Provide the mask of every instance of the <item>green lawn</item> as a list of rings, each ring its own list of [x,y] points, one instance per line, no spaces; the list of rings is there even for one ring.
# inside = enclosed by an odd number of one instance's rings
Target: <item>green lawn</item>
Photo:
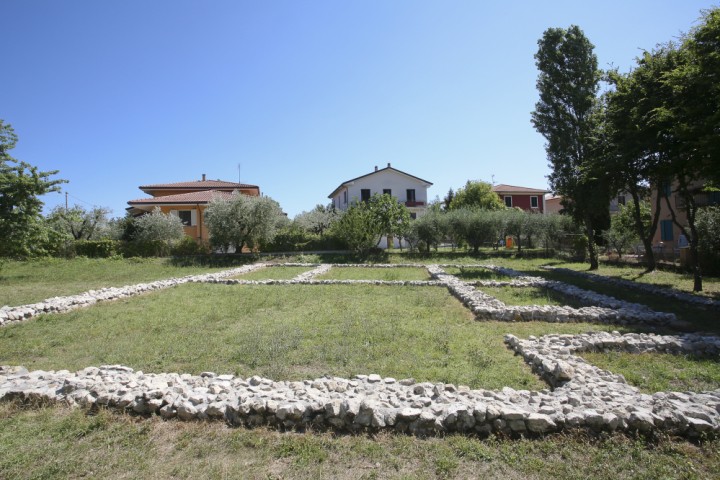
[[[386,268],[378,267],[334,267],[325,273],[314,278],[319,279],[350,280],[372,280],[395,281],[402,280],[406,281],[419,280],[430,280],[430,276],[425,268],[401,267]]]
[[[206,370],[248,376],[257,374],[276,379],[307,379],[329,374],[345,377],[372,373],[399,378],[413,377],[418,381],[443,382],[495,389],[510,386],[514,388],[537,389],[546,387],[503,343],[503,335],[508,332],[523,337],[552,332],[573,333],[612,328],[582,324],[555,325],[544,323],[510,324],[502,322],[475,322],[470,312],[441,287],[399,287],[330,285],[254,286],[193,284],[62,314],[42,316],[34,320],[0,329],[0,364],[23,365],[31,369],[79,369],[92,365],[121,363],[141,370],[198,373]]]
[[[190,284],[0,328],[0,364],[25,366],[30,369],[78,369],[93,365],[120,363],[148,372],[173,371],[197,374],[201,371],[297,380],[329,374],[346,377],[361,373],[496,389],[506,386],[533,390],[547,387],[502,342],[506,332],[524,338],[551,333],[578,333],[603,330],[638,331],[612,325],[479,322],[442,287],[403,287],[327,285],[261,286]],[[229,428],[219,422],[183,422],[137,417],[100,410],[89,414],[80,410],[0,404],[0,478],[508,478],[715,478],[720,468],[720,438],[693,443],[657,436],[650,439],[628,435],[587,436],[581,432],[561,433],[538,439],[481,439],[459,435],[422,439],[384,432],[376,435],[340,435],[329,432],[281,433],[266,429]],[[33,291],[99,288],[99,281],[116,281],[115,286],[220,269],[206,266],[179,267],[162,260],[128,261],[78,259],[74,261],[8,262],[1,272],[0,293],[9,297],[19,290]],[[720,386],[719,362],[659,354],[632,355],[614,352],[603,354],[579,354],[593,363],[622,375],[644,390],[700,390]],[[538,276],[556,279],[666,311],[673,311],[696,327],[720,332],[716,313],[632,291],[538,269],[539,265],[560,261],[495,257],[478,258],[449,253],[425,258],[392,253],[382,261],[438,263],[494,263]],[[506,288],[508,295],[535,296],[530,303],[553,300],[530,289]],[[330,270],[350,274],[392,272],[397,269],[359,269],[347,267]],[[291,267],[269,267],[263,272],[289,274]],[[401,279],[422,269],[398,269]]]
[[[688,293],[692,293],[694,280],[692,274],[688,273],[677,273],[658,270],[648,273],[644,272],[644,267],[640,266],[601,264],[599,270],[592,272],[588,272],[588,264],[578,263],[565,263],[560,266],[574,270],[606,276],[625,279],[641,283],[646,283],[658,286],[674,289]],[[715,277],[703,277],[703,291],[697,294],[720,300],[720,279]]]
[[[290,280],[303,273],[312,270],[313,267],[295,267],[291,266],[285,267],[280,267],[276,266],[274,267],[266,267],[255,270],[245,274],[234,277],[234,278],[242,280]]]
[[[92,289],[140,283],[169,278],[222,270],[231,267],[207,266],[178,266],[169,259],[156,258],[142,259],[138,258],[124,259],[99,259],[77,258],[73,260],[49,258],[29,261],[6,261],[0,268],[0,306],[7,305],[12,306],[38,302],[51,297],[77,294]]]
[[[547,288],[531,287],[513,287],[509,286],[499,287],[491,287],[479,286],[477,289],[500,300],[507,305],[517,306],[538,305],[550,305],[561,306],[566,305],[578,308],[587,306],[572,298],[567,297],[556,291]]]
[[[645,305],[657,311],[674,313],[680,319],[689,324],[688,331],[700,331],[720,335],[720,322],[718,322],[718,312],[673,299],[646,293],[625,287],[609,285],[570,274],[542,269],[540,265],[550,265],[560,267],[572,265],[562,261],[544,258],[529,259],[521,258],[492,257],[474,260],[484,263],[511,268],[527,275],[560,281],[586,289],[627,301]],[[708,279],[708,286],[718,280]],[[675,333],[668,331],[664,333]]]
[[[453,275],[462,280],[467,281],[485,281],[483,280],[492,281],[490,280],[499,281],[508,281],[513,280],[513,278],[485,268],[477,267],[445,267],[444,271],[449,274]]]
[[[623,374],[628,382],[647,393],[654,393],[660,391],[697,391],[714,390],[720,388],[720,359],[703,358],[681,355],[673,355],[657,353],[649,353],[635,354],[611,351],[602,353],[596,352],[585,352],[578,354],[592,364],[609,371]]]
[[[621,435],[591,437],[581,433],[558,434],[539,439],[507,439],[492,437],[484,440],[461,435],[423,439],[389,433],[371,435],[341,435],[313,432],[298,433],[278,432],[264,428],[230,428],[219,422],[192,422],[164,421],[158,417],[143,418],[101,410],[91,415],[61,407],[23,409],[11,404],[1,404],[0,409],[0,479],[127,478],[137,479],[180,478],[224,479],[229,478],[345,479],[372,478],[405,479],[503,478],[512,479],[631,479],[662,478],[715,479],[720,468],[720,439],[695,444],[661,437],[650,440]]]

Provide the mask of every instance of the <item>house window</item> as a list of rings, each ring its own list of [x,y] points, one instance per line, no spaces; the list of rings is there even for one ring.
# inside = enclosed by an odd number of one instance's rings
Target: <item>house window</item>
[[[618,205],[626,205],[626,199],[624,195],[620,195],[617,197],[617,201]]]
[[[409,202],[416,202],[415,189],[407,189],[406,192],[406,201]]]
[[[346,189],[343,193],[343,203],[346,204],[348,203],[348,192]]]
[[[670,197],[672,192],[672,186],[670,182],[671,181],[663,181],[661,184],[661,189],[665,197]]]
[[[392,196],[392,194],[391,189],[383,189],[383,194],[388,194],[386,195]]]
[[[410,218],[414,220],[417,218],[417,213],[415,212],[411,212],[410,214]]]
[[[538,197],[536,196],[531,196],[530,199],[530,204],[531,208],[538,208]]]
[[[672,220],[663,220],[660,222],[661,234],[661,241],[673,241],[673,224]]]
[[[504,196],[504,200],[506,207],[510,208],[513,206],[512,203],[512,196]]]
[[[720,191],[714,191],[708,193],[708,204],[711,205],[720,205]]]
[[[361,201],[366,202],[370,200],[370,189],[361,189]]]
[[[184,226],[191,226],[192,224],[192,212],[189,210],[182,210],[178,211],[178,216]]]

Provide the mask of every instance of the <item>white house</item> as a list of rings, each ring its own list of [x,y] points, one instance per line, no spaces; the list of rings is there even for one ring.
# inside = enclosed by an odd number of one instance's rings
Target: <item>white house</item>
[[[407,207],[413,219],[422,216],[425,212],[427,204],[427,190],[433,183],[393,168],[389,162],[386,168],[378,169],[377,165],[373,172],[343,182],[328,196],[337,210],[346,210],[354,202],[368,200],[375,194],[389,194]],[[386,239],[382,240],[381,247],[387,246]]]

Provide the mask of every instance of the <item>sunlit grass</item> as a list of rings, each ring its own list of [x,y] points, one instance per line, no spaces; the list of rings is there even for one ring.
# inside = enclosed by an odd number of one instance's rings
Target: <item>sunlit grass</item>
[[[720,358],[699,358],[690,356],[655,353],[646,353],[636,354],[621,352],[611,351],[602,353],[596,352],[585,352],[578,354],[590,363],[601,368],[623,375],[628,382],[647,393],[652,393],[660,391],[695,391],[714,390],[720,387]]]
[[[221,270],[230,267],[188,266],[176,266],[170,259],[154,258],[144,259],[136,258],[90,259],[86,258],[64,259],[49,258],[29,261],[6,260],[0,269],[0,305],[20,305],[42,301],[47,298],[81,293],[88,290],[114,286],[121,286],[175,277]]]
[[[260,375],[280,380],[313,378],[328,374],[346,377],[372,373],[399,378],[413,377],[418,381],[442,382],[497,389],[507,386],[531,389],[543,388],[544,384],[503,343],[503,333],[516,332],[524,336],[530,326],[475,322],[470,312],[441,287],[317,286],[250,286],[193,284],[62,314],[42,316],[34,320],[0,329],[0,364],[24,365],[32,369],[78,369],[93,365],[121,363],[144,371],[169,371],[195,373],[208,370],[245,376]],[[557,331],[556,325],[536,324],[532,331]],[[563,326],[562,331],[587,331],[588,325]]]
[[[384,268],[376,267],[364,267],[360,268],[354,267],[334,267],[324,274],[316,276],[316,279],[353,280],[373,280],[394,281],[403,280],[407,281],[416,280],[430,280],[430,276],[428,272],[425,268],[401,267]]]
[[[234,277],[241,280],[287,280],[295,278],[295,277],[312,269],[314,267],[274,266],[272,267],[265,267]]]
[[[141,418],[100,410],[92,415],[62,407],[26,409],[3,403],[0,407],[0,477],[56,479],[75,478],[124,478],[143,479],[174,478],[279,478],[306,479],[404,478],[423,479],[450,478],[553,478],[562,479],[595,478],[631,479],[640,478],[714,478],[720,469],[720,439],[694,443],[662,437],[648,439],[617,434],[596,437],[579,432],[563,433],[538,439],[477,438],[461,434],[423,439],[383,432],[375,435],[338,435],[314,432],[297,433],[279,432],[264,428],[230,428],[220,422],[193,422],[165,421],[159,418]]]

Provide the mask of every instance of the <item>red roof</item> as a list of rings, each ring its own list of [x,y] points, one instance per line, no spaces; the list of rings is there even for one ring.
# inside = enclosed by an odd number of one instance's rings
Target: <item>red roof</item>
[[[541,189],[537,189],[525,187],[508,185],[504,184],[500,184],[492,187],[492,190],[497,193],[507,193],[530,194],[543,194],[548,192],[548,190]]]
[[[155,205],[178,204],[204,204],[209,203],[212,199],[217,198],[229,199],[233,197],[233,193],[217,190],[207,190],[203,191],[180,194],[134,200],[129,201],[128,204],[133,205]]]
[[[196,189],[201,190],[224,189],[259,188],[258,186],[254,185],[216,180],[198,180],[196,181],[184,182],[161,184],[145,185],[138,187],[142,190],[149,189]]]

